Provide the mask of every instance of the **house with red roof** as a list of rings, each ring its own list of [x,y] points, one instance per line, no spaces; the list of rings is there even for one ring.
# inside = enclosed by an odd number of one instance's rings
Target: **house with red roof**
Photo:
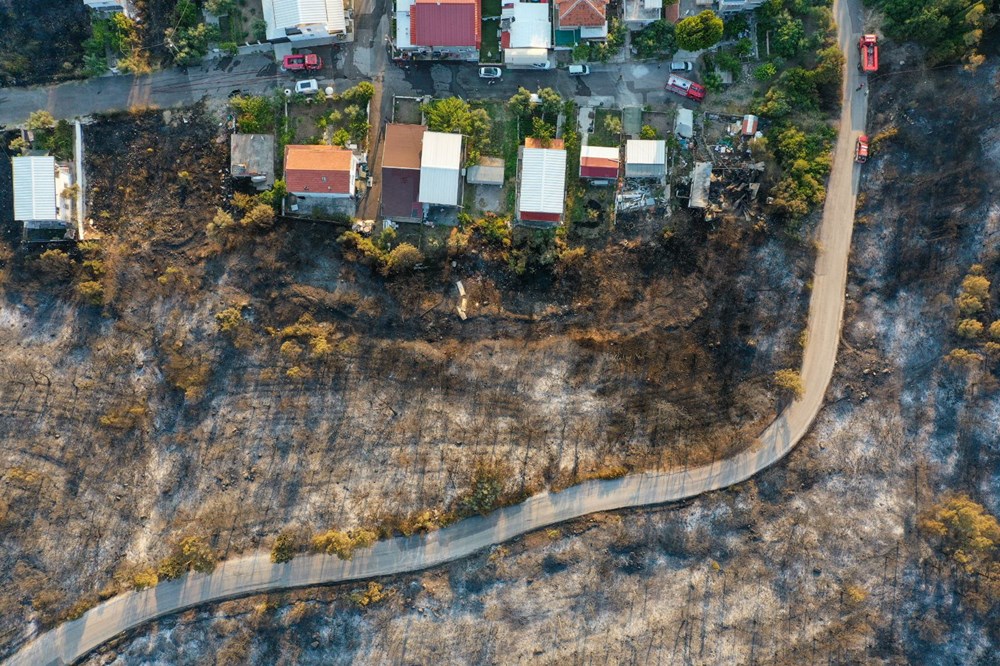
[[[478,60],[481,43],[481,9],[479,0],[396,0],[396,29],[394,47],[402,58],[417,57],[421,58],[444,59]]]
[[[608,31],[607,8],[608,0],[555,0],[555,19],[556,29],[560,34],[556,35],[556,44],[563,44],[570,40],[576,42],[583,40],[603,40],[607,38]]]
[[[352,150],[335,146],[319,145],[289,145],[285,147],[284,164],[284,172],[287,191],[300,199],[332,199],[354,197],[359,161]]]
[[[617,180],[619,172],[620,161],[619,148],[603,147],[586,145],[581,147],[579,167],[579,177],[597,180]]]

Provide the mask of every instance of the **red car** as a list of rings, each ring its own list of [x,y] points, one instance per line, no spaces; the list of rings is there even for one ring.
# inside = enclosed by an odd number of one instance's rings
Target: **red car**
[[[867,135],[860,135],[857,140],[856,144],[855,159],[857,163],[865,163],[869,154],[869,141]]]
[[[282,69],[288,71],[312,71],[321,69],[323,65],[322,60],[318,55],[312,54],[295,54],[283,56]]]

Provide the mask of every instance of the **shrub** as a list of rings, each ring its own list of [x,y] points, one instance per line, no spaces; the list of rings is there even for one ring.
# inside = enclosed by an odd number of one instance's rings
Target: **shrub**
[[[298,544],[294,532],[288,531],[282,531],[276,538],[272,547],[270,556],[272,562],[278,564],[287,562],[293,559],[298,550]]]
[[[791,369],[782,369],[774,373],[774,383],[781,391],[792,396],[796,399],[801,399],[804,393],[804,387],[801,376],[799,372]]]
[[[505,493],[507,482],[511,475],[510,467],[501,462],[492,461],[478,463],[474,471],[470,491],[460,500],[459,505],[464,513],[475,514],[486,514],[501,506]]]
[[[45,278],[52,281],[69,279],[75,271],[76,264],[65,251],[57,249],[48,249],[40,255],[37,261],[38,268]]]
[[[995,550],[1000,544],[1000,525],[995,517],[989,514],[983,506],[975,502],[965,495],[959,495],[938,504],[932,508],[919,519],[918,526],[922,532],[936,541],[940,550],[968,572],[973,572],[983,563],[992,561]]]
[[[964,338],[971,339],[979,338],[983,334],[984,327],[982,323],[974,319],[964,319],[959,322],[956,329],[959,336]]]
[[[1000,319],[992,323],[989,328],[989,336],[992,340],[1000,342]]]
[[[39,110],[30,113],[26,126],[29,131],[34,131],[50,129],[56,127],[56,121],[53,115],[49,112],[45,110]]]
[[[981,313],[984,309],[983,301],[971,294],[965,293],[961,293],[957,299],[957,303],[960,314],[966,316],[972,316]]]
[[[753,72],[753,77],[759,81],[766,81],[777,75],[777,68],[774,63],[767,62],[756,67]]]
[[[964,279],[962,283],[963,292],[971,295],[983,301],[988,300],[991,283],[986,277],[976,274],[969,274]]]
[[[649,140],[654,140],[659,138],[659,134],[657,130],[653,127],[649,125],[642,125],[640,132],[640,139]]]
[[[215,567],[217,556],[201,537],[190,536],[184,538],[174,546],[171,555],[164,559],[158,567],[158,575],[166,579],[174,579],[188,571],[194,571],[204,573],[210,573]]]
[[[147,588],[154,587],[158,584],[159,580],[156,570],[152,568],[147,568],[134,573],[131,580],[132,587],[137,590],[141,590]]]
[[[271,205],[264,203],[258,203],[244,215],[240,223],[245,227],[251,227],[260,230],[267,230],[274,226],[275,218],[275,211]]]
[[[366,607],[370,605],[379,603],[392,595],[392,591],[386,592],[380,584],[373,581],[368,583],[366,590],[353,592],[350,597],[351,601],[360,607]]]
[[[77,283],[76,288],[77,293],[87,304],[98,306],[102,305],[104,301],[104,290],[103,286],[99,281],[93,280],[87,280]]]
[[[424,261],[424,255],[420,250],[411,244],[407,243],[401,243],[390,251],[387,256],[382,271],[384,275],[398,275],[413,270],[416,266]]]

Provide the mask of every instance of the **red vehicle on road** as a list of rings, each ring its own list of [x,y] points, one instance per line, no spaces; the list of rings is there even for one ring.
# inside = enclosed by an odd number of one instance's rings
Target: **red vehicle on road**
[[[866,163],[869,153],[869,141],[867,135],[860,135],[856,142],[855,160],[859,163]]]
[[[295,54],[284,56],[282,63],[282,69],[289,71],[312,71],[321,69],[323,65],[322,60],[318,55],[312,54]]]
[[[668,79],[665,89],[669,92],[675,93],[693,100],[699,102],[703,100],[705,96],[705,89],[700,85],[682,77],[671,74]]]
[[[878,49],[877,36],[872,34],[862,36],[859,40],[859,53],[860,57],[859,66],[862,72],[867,73],[878,71]]]

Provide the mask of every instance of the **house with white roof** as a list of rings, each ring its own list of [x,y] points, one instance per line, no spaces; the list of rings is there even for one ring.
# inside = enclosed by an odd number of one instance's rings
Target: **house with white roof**
[[[525,145],[520,150],[517,202],[517,222],[525,224],[561,224],[564,211],[567,155],[562,139],[552,139],[545,142],[530,137],[525,139]]]
[[[504,52],[504,61],[507,68],[530,67],[549,67],[549,50],[552,45],[552,23],[549,3],[539,2],[531,2],[505,1],[501,9],[501,46]]]
[[[263,18],[267,25],[266,40],[276,44],[289,43],[296,47],[311,46],[346,40],[349,29],[349,23],[345,9],[344,0],[262,0]]]
[[[72,227],[74,204],[72,191],[73,179],[69,165],[59,165],[53,156],[19,156],[12,158],[14,219],[23,225],[25,240],[51,240],[55,235],[64,236],[67,229]]]
[[[666,172],[665,161],[665,140],[643,140],[629,139],[626,144],[626,153],[625,174],[626,178],[663,178]]]
[[[106,12],[123,12],[128,18],[135,18],[136,14],[135,10],[130,0],[84,0],[84,4],[88,7],[97,11]]]
[[[456,206],[460,204],[459,195],[461,188],[461,174],[463,162],[462,149],[462,135],[458,134],[427,131],[423,133],[420,161],[420,176],[418,201],[427,207],[431,205],[446,206]]]

